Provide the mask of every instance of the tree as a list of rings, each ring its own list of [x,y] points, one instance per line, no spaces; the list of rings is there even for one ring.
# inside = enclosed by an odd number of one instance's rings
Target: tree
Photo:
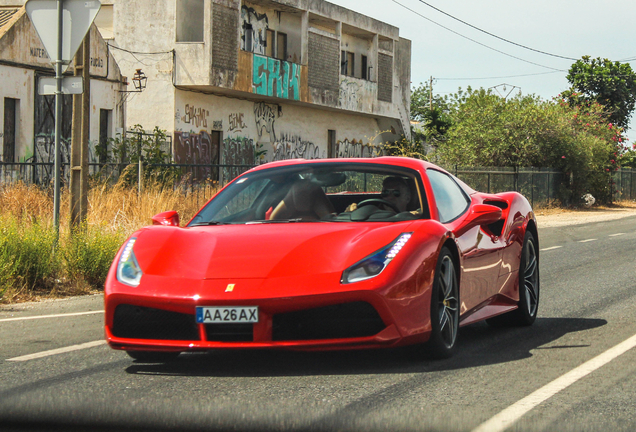
[[[426,141],[428,144],[436,145],[436,142],[444,139],[447,132],[452,124],[450,114],[450,108],[448,98],[443,98],[438,95],[431,96],[429,88],[422,84],[415,88],[412,92],[411,96],[410,117],[413,121],[419,122],[421,126],[412,130],[412,134],[415,138]]]
[[[628,126],[630,117],[636,103],[636,75],[629,64],[611,61],[607,59],[597,58],[593,59],[588,56],[584,56],[572,65],[567,76],[571,88],[562,93],[562,97],[573,106],[589,105],[595,101],[603,107],[609,122],[626,129]]]
[[[449,98],[457,101],[457,109],[452,112],[452,124],[445,141],[440,142],[435,156],[439,162],[445,165],[515,167],[550,167],[560,171],[573,180],[566,195],[561,197],[566,200],[576,199],[586,192],[590,192],[601,201],[610,200],[610,174],[617,169],[619,158],[623,151],[623,129],[607,122],[603,106],[594,102],[587,106],[571,106],[561,99],[546,101],[532,95],[520,95],[505,99],[485,89],[476,90],[468,89],[467,93]]]

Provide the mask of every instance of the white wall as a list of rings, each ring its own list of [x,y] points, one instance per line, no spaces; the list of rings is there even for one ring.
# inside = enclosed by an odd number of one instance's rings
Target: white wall
[[[361,151],[361,145],[378,145],[382,138],[374,136],[380,132],[377,121],[373,118],[344,114],[335,114],[331,111],[320,110],[288,104],[269,104],[184,91],[177,91],[174,119],[175,142],[178,141],[180,133],[185,132],[192,135],[209,134],[214,130],[221,131],[224,141],[250,140],[255,144],[260,144],[267,152],[262,161],[299,157],[310,158],[327,158],[328,130],[336,130],[336,140],[341,142],[340,150],[350,152]]]
[[[4,98],[13,98],[19,100],[19,111],[17,121],[15,162],[21,162],[32,156],[33,144],[34,119],[33,115],[34,109],[34,72],[31,70],[0,65],[0,81],[2,84],[0,87],[0,110],[4,113]],[[0,115],[0,134],[4,133],[4,115]],[[4,136],[0,137],[0,148],[4,150]]]

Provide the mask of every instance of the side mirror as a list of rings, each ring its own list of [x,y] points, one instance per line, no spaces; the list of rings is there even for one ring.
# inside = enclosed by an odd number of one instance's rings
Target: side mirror
[[[172,226],[178,227],[180,222],[179,216],[176,211],[167,211],[158,214],[152,217],[152,221],[153,225],[157,225]]]
[[[468,222],[471,226],[482,225],[486,225],[494,223],[498,221],[502,218],[502,209],[498,207],[492,205],[484,204],[476,204],[472,209],[468,217]]]

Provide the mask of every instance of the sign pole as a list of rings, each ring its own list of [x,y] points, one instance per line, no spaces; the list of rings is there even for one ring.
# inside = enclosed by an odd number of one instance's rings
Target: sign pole
[[[55,173],[54,180],[54,223],[56,235],[56,242],[59,237],[60,219],[60,193],[61,181],[60,141],[62,113],[62,59],[63,29],[63,0],[57,0],[58,28],[57,55],[55,61],[56,82],[55,103],[55,134],[54,153],[55,151],[54,166]]]

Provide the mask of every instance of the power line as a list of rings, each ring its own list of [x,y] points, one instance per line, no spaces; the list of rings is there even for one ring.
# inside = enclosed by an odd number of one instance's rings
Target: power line
[[[420,2],[433,9],[461,23],[481,32],[490,36],[508,43],[531,51],[550,56],[575,61],[579,59],[573,58],[550,53],[532,48],[509,40],[494,34],[475,26],[452,15],[428,3],[423,0],[419,0]]]
[[[438,80],[452,81],[455,80],[459,81],[460,80],[477,80],[498,79],[513,78],[533,76],[551,74],[559,72],[568,72],[565,70],[555,70],[555,71],[535,73],[528,74],[512,75],[506,76],[484,77],[458,78],[435,78]]]
[[[463,38],[489,49],[504,55],[533,65],[538,66],[555,71],[562,72],[562,70],[532,62],[512,55],[499,50],[484,44],[461,34],[430,19],[426,17],[420,13],[400,3],[396,0],[390,0],[392,1],[400,6],[421,17],[434,24]]]

